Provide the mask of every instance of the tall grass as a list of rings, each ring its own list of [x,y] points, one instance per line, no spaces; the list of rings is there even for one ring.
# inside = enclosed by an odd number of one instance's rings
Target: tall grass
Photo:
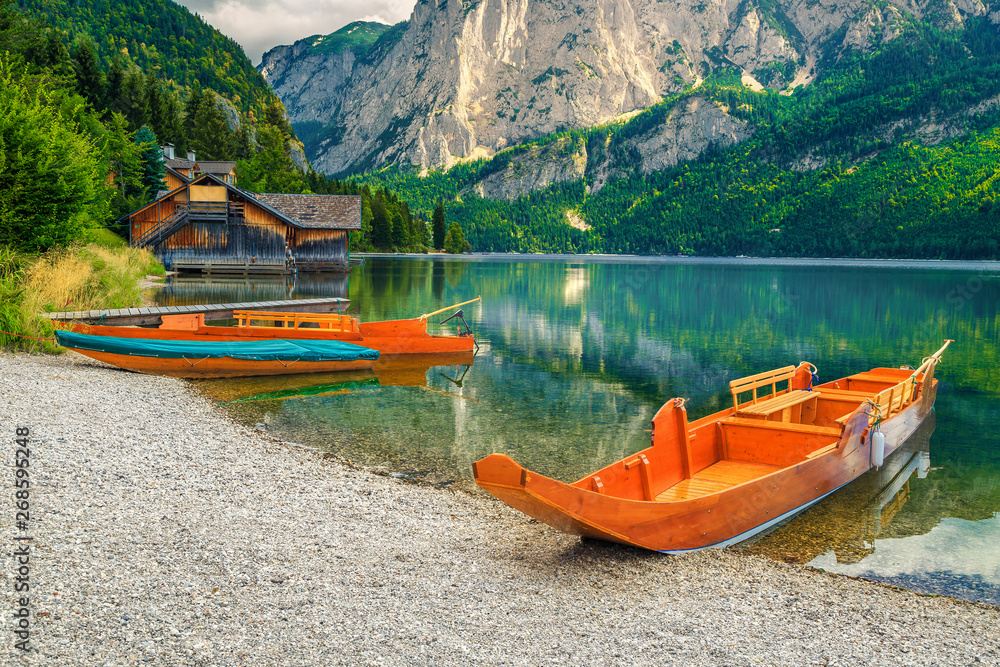
[[[135,307],[141,304],[141,281],[147,274],[162,275],[165,271],[148,250],[113,245],[102,239],[103,243],[95,243],[52,251],[38,257],[31,257],[0,247],[0,330],[21,336],[13,336],[0,332],[0,346],[11,349],[55,352],[60,349],[50,342],[33,340],[22,336],[47,337],[52,335],[53,327],[47,319],[37,316],[41,312],[94,310],[98,309]]]
[[[93,244],[113,248],[128,247],[128,242],[120,236],[109,229],[101,228],[93,228],[85,231],[83,237],[86,244]]]

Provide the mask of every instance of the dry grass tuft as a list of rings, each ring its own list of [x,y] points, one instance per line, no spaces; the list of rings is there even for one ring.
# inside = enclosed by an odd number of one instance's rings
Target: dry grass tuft
[[[135,307],[141,304],[140,283],[145,275],[163,273],[163,269],[148,250],[125,247],[114,248],[92,243],[51,252],[32,261],[21,256],[7,262],[8,270],[0,272],[0,289],[4,294],[4,305],[0,312],[0,329],[25,336],[52,336],[52,325],[45,319],[36,316],[40,312],[93,310],[97,309]],[[21,349],[55,351],[56,347],[52,344],[0,334],[0,344]]]

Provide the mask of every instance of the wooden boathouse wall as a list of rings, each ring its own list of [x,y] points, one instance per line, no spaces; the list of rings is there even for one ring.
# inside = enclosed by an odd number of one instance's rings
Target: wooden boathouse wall
[[[168,268],[176,270],[227,273],[282,273],[292,271],[348,271],[349,231],[345,229],[309,226],[297,222],[251,194],[217,180],[203,177],[178,189],[130,215],[130,228],[133,244],[147,245]],[[291,251],[294,263],[287,262],[286,248]]]
[[[289,245],[295,257],[296,266],[301,270],[328,270],[341,271],[346,270],[348,263],[348,234],[347,230],[292,228],[290,234]]]

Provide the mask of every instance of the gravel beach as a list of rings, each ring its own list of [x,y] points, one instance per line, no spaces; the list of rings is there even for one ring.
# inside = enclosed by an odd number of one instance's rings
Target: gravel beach
[[[370,473],[235,424],[184,381],[117,371],[75,354],[52,357],[0,353],[0,418],[4,433],[5,499],[0,515],[4,536],[2,663],[50,665],[322,665],[353,664],[836,665],[1000,665],[1000,608],[918,594],[747,555],[715,550],[676,557],[572,538],[535,523],[489,497],[420,486]],[[14,559],[13,439],[18,425],[31,428],[31,646],[28,654],[13,649]]]

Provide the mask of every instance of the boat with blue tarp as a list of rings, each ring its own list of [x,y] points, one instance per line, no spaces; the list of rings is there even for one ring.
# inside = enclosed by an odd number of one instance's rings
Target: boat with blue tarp
[[[343,341],[270,339],[243,341],[193,341],[159,340],[89,335],[57,330],[55,334],[60,345],[95,359],[123,369],[145,373],[187,378],[231,377],[362,370],[371,369],[379,357],[379,351]]]

